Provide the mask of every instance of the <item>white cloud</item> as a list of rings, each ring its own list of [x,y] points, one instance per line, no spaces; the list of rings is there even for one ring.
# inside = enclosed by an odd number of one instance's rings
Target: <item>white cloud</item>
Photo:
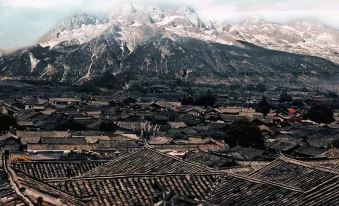
[[[65,9],[73,8],[97,10],[106,10],[108,5],[109,6],[110,6],[118,2],[117,0],[0,0],[2,4],[2,6],[8,7],[19,8],[30,8],[47,9],[51,8],[56,9]]]
[[[58,7],[68,5],[66,6],[73,5],[81,5],[81,0],[38,0],[1,0],[3,6],[14,7],[18,7],[37,8],[41,8]]]
[[[166,7],[176,6],[180,5],[194,7],[202,17],[210,19],[219,20],[239,21],[250,16],[259,16],[274,22],[285,22],[294,19],[307,18],[311,18],[319,20],[333,27],[339,28],[339,0],[0,0],[0,6],[18,8],[53,9],[58,9],[62,10],[69,9],[70,11],[109,12],[118,5],[129,3],[133,3],[137,5],[151,5]]]
[[[307,10],[314,9],[318,10],[329,9],[339,9],[339,4],[338,0],[265,0],[0,0],[1,5],[16,7],[25,7],[40,8],[73,6],[86,7],[94,7],[106,10],[107,6],[111,6],[115,4],[132,3],[136,4],[161,5],[173,6],[180,5],[185,5],[208,10],[219,8],[219,9],[230,8],[240,11],[251,11],[274,10],[298,10],[303,9]]]

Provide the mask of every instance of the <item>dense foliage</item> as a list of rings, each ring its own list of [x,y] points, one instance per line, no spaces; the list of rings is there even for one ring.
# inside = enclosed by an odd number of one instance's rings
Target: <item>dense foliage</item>
[[[265,96],[263,96],[261,101],[258,103],[257,107],[257,111],[263,114],[264,116],[265,118],[270,111],[271,109],[271,106],[267,100]]]
[[[339,139],[336,139],[332,141],[332,145],[337,148],[339,148]]]
[[[279,98],[279,101],[282,102],[292,102],[292,96],[285,91],[283,92],[282,92]]]
[[[101,122],[99,129],[101,131],[109,132],[113,132],[117,130],[119,127],[113,122],[109,120],[105,120]]]
[[[206,93],[198,97],[194,102],[195,105],[200,106],[212,106],[216,103],[217,99],[217,98],[209,89]]]
[[[8,115],[6,115],[0,114],[0,130],[1,132],[8,131],[9,131],[11,126],[15,127],[17,126],[17,122],[16,119]]]
[[[72,119],[70,119],[66,121],[58,125],[57,125],[55,129],[57,130],[64,131],[68,130],[75,131],[84,131],[89,129],[85,126],[77,122]]]
[[[324,104],[315,104],[310,108],[304,116],[304,118],[306,118],[318,123],[323,123],[327,124],[333,122],[334,120],[334,114],[332,108]]]
[[[225,142],[231,147],[239,146],[248,147],[252,147],[257,148],[259,149],[264,148],[264,138],[260,131],[260,129],[253,123],[247,120],[240,120],[231,124],[229,128],[226,131],[226,135]]]

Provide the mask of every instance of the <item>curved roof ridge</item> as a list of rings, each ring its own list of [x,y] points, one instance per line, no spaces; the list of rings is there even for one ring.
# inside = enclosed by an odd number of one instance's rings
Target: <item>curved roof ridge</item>
[[[193,166],[200,169],[206,170],[210,172],[218,172],[218,170],[213,169],[203,165],[201,165],[197,163],[186,161],[178,157],[173,156],[159,151],[155,149],[149,147],[148,145],[137,150],[132,152],[133,153],[128,153],[109,161],[106,163],[102,165],[80,175],[77,177],[87,177],[94,174],[99,171],[108,166],[111,164],[131,155],[134,155],[139,153],[145,151],[145,150],[154,152],[165,157],[170,158],[188,165],[189,166]],[[166,173],[169,174],[174,174],[172,173]],[[115,174],[118,175],[120,174]],[[93,175],[96,176],[98,175]]]
[[[299,192],[303,192],[302,190],[295,187],[288,186],[285,184],[276,183],[269,181],[253,178],[249,176],[243,176],[235,174],[227,174],[230,176],[242,179],[253,182],[259,183],[263,183],[271,185],[280,187],[286,189],[295,191]]]
[[[195,174],[189,173],[163,173],[153,174],[155,173],[149,174],[142,173],[124,174],[120,174],[112,176],[113,175],[105,176],[96,176],[86,177],[82,177],[76,176],[78,177],[65,178],[61,178],[49,179],[45,181],[48,182],[56,182],[72,180],[88,180],[109,179],[128,178],[148,177],[162,177],[181,176],[212,176],[216,175],[220,176],[224,176],[228,175],[222,172],[206,172],[204,173],[193,173]]]
[[[311,168],[316,169],[318,169],[327,172],[333,173],[338,175],[339,174],[339,170],[335,169],[336,168],[331,168],[318,165],[315,165],[308,162],[302,161],[288,157],[284,155],[282,155],[277,159],[280,159],[284,161],[300,165]]]

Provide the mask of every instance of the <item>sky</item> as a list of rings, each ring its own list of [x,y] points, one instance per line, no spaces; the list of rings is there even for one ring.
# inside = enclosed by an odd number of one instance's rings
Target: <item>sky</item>
[[[238,22],[250,17],[255,16],[277,23],[285,23],[297,19],[315,19],[327,25],[339,30],[339,0],[0,0],[0,50],[10,50],[34,44],[40,38],[55,26],[59,22],[63,19],[76,13],[87,13],[91,14],[104,15],[108,13],[118,5],[129,3],[141,5],[167,7],[188,6],[192,7],[200,14],[202,18],[219,21]]]

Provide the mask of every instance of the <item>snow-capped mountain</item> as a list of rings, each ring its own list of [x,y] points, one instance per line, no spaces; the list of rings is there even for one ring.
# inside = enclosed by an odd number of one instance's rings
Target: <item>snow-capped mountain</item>
[[[26,78],[55,80],[77,84],[90,80],[107,72],[116,75],[134,72],[135,75],[150,74],[180,76],[183,71],[189,70],[191,80],[205,81],[209,79],[221,81],[268,81],[273,79],[281,81],[289,80],[306,82],[328,77],[336,79],[339,71],[338,60],[339,36],[338,31],[315,22],[307,21],[298,21],[284,25],[269,23],[257,18],[252,18],[238,24],[220,23],[201,19],[197,13],[191,8],[176,8],[162,9],[151,7],[140,8],[130,5],[117,8],[104,19],[84,14],[70,17],[61,22],[39,42],[37,46],[8,55],[0,57],[0,75],[13,76],[22,76]]]
[[[166,10],[149,7],[138,9],[131,5],[121,7],[117,8],[115,12],[111,13],[106,20],[102,21],[94,17],[91,17],[87,15],[77,15],[67,19],[56,26],[56,28],[40,41],[40,45],[44,47],[48,46],[53,47],[61,43],[83,44],[101,35],[108,33],[116,33],[116,37],[132,51],[136,45],[141,44],[145,42],[160,32],[170,34],[174,33],[183,36],[198,38],[198,39],[223,43],[228,44],[237,43],[226,33],[220,34],[217,29],[214,31],[207,28],[196,12],[190,8],[168,9]]]
[[[115,9],[113,13],[109,14],[106,20],[102,20],[96,17],[85,15],[75,15],[61,22],[56,28],[40,41],[40,45],[44,47],[48,46],[53,47],[61,43],[78,44],[83,44],[107,32],[115,32],[122,45],[126,45],[131,52],[137,45],[145,42],[158,33],[159,30],[164,30],[171,34],[177,34],[181,36],[196,38],[205,41],[215,42],[229,45],[236,44],[238,40],[246,41],[266,48],[302,54],[322,57],[330,60],[339,63],[339,31],[330,28],[317,22],[308,20],[302,21],[295,21],[285,25],[270,23],[258,18],[250,18],[241,23],[237,24],[206,22],[202,21],[199,16],[194,10],[189,8],[169,9],[165,10],[152,7],[138,8],[132,5],[125,5]]]
[[[339,31],[330,28],[318,22],[309,20],[297,21],[284,25],[266,22],[263,20],[256,18],[249,19],[237,25],[232,25],[229,31],[236,38],[262,46],[266,48],[274,49],[282,51],[286,51],[301,54],[323,57],[339,64]]]
[[[44,47],[48,46],[53,47],[60,43],[64,42],[68,42],[74,44],[82,44],[89,41],[94,38],[102,34],[106,30],[109,25],[104,24],[99,18],[85,14],[75,15],[68,18],[58,24],[55,28],[39,41],[40,45]]]

